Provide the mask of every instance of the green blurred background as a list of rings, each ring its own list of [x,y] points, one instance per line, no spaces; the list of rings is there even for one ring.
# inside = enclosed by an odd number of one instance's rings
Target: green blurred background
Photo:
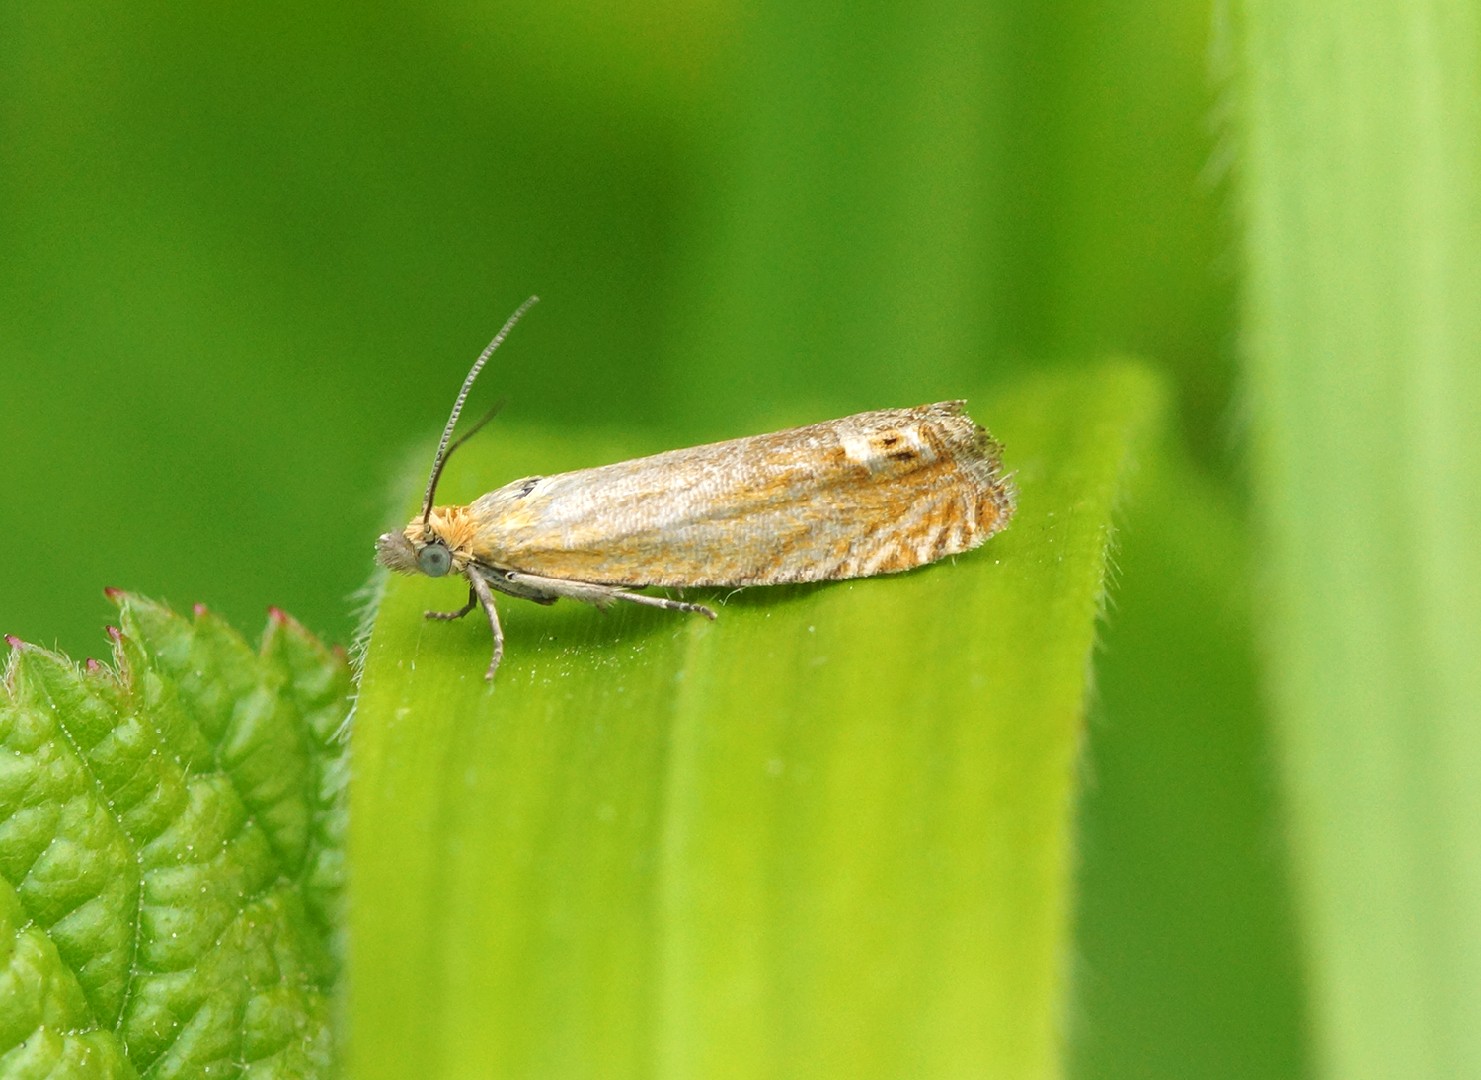
[[[6,456],[0,630],[82,655],[105,652],[106,584],[216,609],[250,632],[276,603],[331,640],[347,640],[394,474],[426,452],[467,364],[524,295],[544,297],[496,361],[480,394],[510,400],[504,423],[648,429],[675,443],[753,433],[766,425],[939,399],[1034,368],[1132,352],[1164,370],[1177,405],[1164,454],[1125,516],[1119,589],[1100,652],[1086,761],[1071,1025],[1074,1073],[1086,1076],[1293,1076],[1303,1072],[1302,997],[1253,658],[1241,414],[1235,389],[1235,247],[1218,58],[1228,47],[1205,4],[935,2],[919,5],[650,4],[114,5],[0,3],[0,418]]]
[[[532,291],[545,298],[496,365],[483,394],[508,397],[511,421],[660,427],[694,437],[744,434],[773,412],[804,418],[949,395],[989,374],[1107,349],[1141,352],[1175,371],[1192,435],[1206,464],[1227,465],[1232,297],[1219,267],[1221,198],[1209,186],[1206,11],[1196,5],[1047,7],[1032,15],[972,3],[857,11],[849,5],[739,9],[715,4],[508,5],[254,6],[223,11],[168,3],[53,5],[0,5],[4,169],[0,173],[0,373],[9,479],[2,526],[12,541],[0,615],[4,630],[80,652],[100,648],[101,586],[117,583],[186,603],[200,600],[245,623],[276,602],[332,638],[350,631],[345,598],[365,577],[391,463],[439,425],[466,365],[516,303]]]

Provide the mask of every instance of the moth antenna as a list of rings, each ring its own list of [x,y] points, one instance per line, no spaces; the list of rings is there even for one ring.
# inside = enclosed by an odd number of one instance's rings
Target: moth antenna
[[[462,409],[476,379],[487,362],[528,309],[538,302],[538,296],[532,295],[521,304],[509,318],[476,360],[465,379],[456,399],[436,452],[423,504],[422,521],[428,521],[437,485],[449,454],[468,437],[492,419],[502,405],[497,405],[468,433],[450,447],[449,442]]]
[[[502,399],[497,402],[476,422],[456,439],[451,442],[442,456],[444,464],[458,448],[467,442],[500,413],[507,403]]]

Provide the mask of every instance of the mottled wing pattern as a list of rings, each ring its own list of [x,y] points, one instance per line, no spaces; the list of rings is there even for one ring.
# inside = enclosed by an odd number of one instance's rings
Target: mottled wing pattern
[[[1006,525],[1014,510],[1014,490],[1001,471],[999,448],[956,402],[865,413],[826,423],[697,447],[587,470],[517,481],[479,499],[469,507],[474,557],[486,565],[564,579],[622,585],[731,586],[850,578],[901,571],[976,547]]]

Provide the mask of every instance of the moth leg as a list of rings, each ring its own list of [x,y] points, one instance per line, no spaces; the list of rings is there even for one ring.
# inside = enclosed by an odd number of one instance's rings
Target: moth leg
[[[428,611],[424,612],[424,617],[428,619],[441,620],[454,620],[462,618],[471,612],[477,604],[478,598],[474,588],[470,585],[467,603],[461,608],[452,612],[446,612]]]
[[[717,617],[716,612],[704,605],[682,601],[660,596],[653,596],[614,589],[610,598],[670,610],[700,613],[713,622]]]
[[[484,608],[488,616],[493,638],[493,649],[491,661],[486,672],[485,680],[493,680],[500,664],[504,649],[504,638],[498,617],[492,592],[487,582],[477,573],[469,574],[470,588]]]
[[[619,586],[544,577],[519,571],[502,571],[502,584],[496,583],[497,587],[522,596],[554,598],[561,597],[577,600],[604,608],[617,599],[642,605],[674,610],[700,613],[712,620],[717,617],[709,607],[659,596],[651,596],[630,592]]]

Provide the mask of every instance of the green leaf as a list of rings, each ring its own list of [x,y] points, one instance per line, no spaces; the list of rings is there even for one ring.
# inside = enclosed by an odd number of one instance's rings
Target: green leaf
[[[1309,1074],[1297,931],[1290,902],[1289,867],[1267,720],[1262,710],[1253,635],[1249,528],[1233,502],[1168,438],[1141,471],[1116,548],[1117,586],[1097,662],[1085,771],[1090,779],[1079,805],[1071,1076],[1097,1080],[1252,1080],[1264,1077],[1292,1080]]]
[[[1331,1077],[1434,1077],[1481,1076],[1481,661],[1481,201],[1481,22],[1470,0],[1354,5],[1327,0],[1249,0],[1243,46],[1248,356],[1258,427],[1258,493],[1265,542],[1262,599],[1272,697],[1286,778],[1319,1056]]]
[[[1009,530],[972,555],[893,578],[718,594],[718,622],[648,610],[502,604],[508,649],[496,686],[484,683],[489,628],[476,617],[453,625],[423,621],[422,609],[456,607],[465,597],[454,583],[418,578],[389,583],[368,645],[355,737],[352,1075],[357,1077],[452,1076],[485,1069],[512,1076],[1052,1075],[1058,1068],[1067,925],[1070,808],[1094,625],[1103,597],[1113,508],[1161,408],[1161,386],[1140,366],[1112,364],[1033,380],[972,399],[973,412],[1003,440],[1020,490],[1020,512]],[[510,436],[471,447],[444,483],[444,498],[467,497],[522,473],[578,466],[650,449]]]
[[[49,651],[14,641],[0,704],[0,981],[0,1073],[7,1077],[312,1077],[326,1075],[331,1050],[329,1001],[339,969],[346,752],[340,737],[350,690],[348,665],[276,610],[258,652],[203,608],[191,622],[143,598],[115,592],[120,624],[114,635],[117,671],[90,662],[84,669]]]

